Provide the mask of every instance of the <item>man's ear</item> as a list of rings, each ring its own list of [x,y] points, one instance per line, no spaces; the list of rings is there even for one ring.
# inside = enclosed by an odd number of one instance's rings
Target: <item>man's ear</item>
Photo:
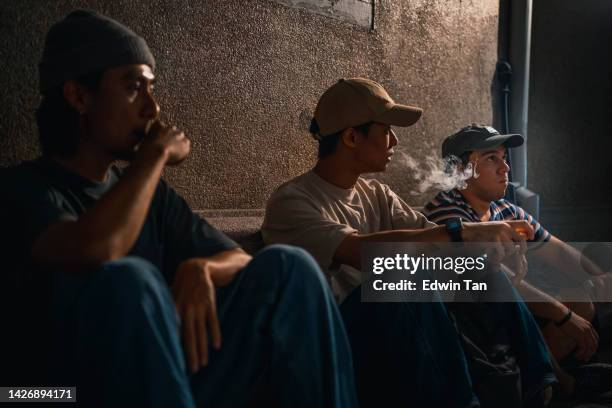
[[[342,133],[341,132],[340,138],[343,144],[347,146],[348,147],[352,148],[356,147],[357,141],[357,132],[353,127],[345,129]]]
[[[80,115],[85,114],[90,106],[92,101],[92,97],[91,92],[82,85],[72,80],[70,80],[65,82],[63,86],[63,94],[65,98],[74,110],[75,109]]]
[[[462,162],[462,170],[466,170],[468,166],[471,166],[473,170],[476,166],[478,161],[478,156],[477,152],[473,151],[468,155],[467,162],[468,163],[463,164]]]

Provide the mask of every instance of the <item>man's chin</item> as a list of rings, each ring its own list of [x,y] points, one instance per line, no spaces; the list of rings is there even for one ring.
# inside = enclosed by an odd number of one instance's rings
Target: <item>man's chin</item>
[[[504,190],[496,194],[492,197],[491,197],[490,201],[497,201],[503,199],[505,196],[506,191],[504,188]]]
[[[121,149],[112,150],[111,153],[116,160],[131,161],[135,158],[137,153],[139,149],[142,144],[143,139],[142,135],[138,134],[134,134],[134,138],[130,146],[127,146]]]

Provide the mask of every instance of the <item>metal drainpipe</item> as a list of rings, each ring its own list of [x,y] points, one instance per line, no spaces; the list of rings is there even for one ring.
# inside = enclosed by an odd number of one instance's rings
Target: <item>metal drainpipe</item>
[[[512,94],[510,101],[510,113],[509,124],[511,132],[522,134],[526,141],[522,146],[513,150],[513,179],[523,187],[527,187],[527,139],[529,84],[532,10],[532,0],[511,0],[510,9],[510,35],[509,58],[512,69],[512,80],[511,84]]]
[[[509,151],[511,167],[511,187],[508,191],[507,197],[522,207],[537,219],[539,218],[539,195],[527,189],[527,138],[530,60],[532,12],[532,0],[500,0],[500,33],[499,50],[500,60],[497,66],[498,79],[502,86],[501,91],[502,95],[501,102],[502,109],[500,126],[502,131],[510,133],[518,133],[524,136],[525,142],[522,146]]]

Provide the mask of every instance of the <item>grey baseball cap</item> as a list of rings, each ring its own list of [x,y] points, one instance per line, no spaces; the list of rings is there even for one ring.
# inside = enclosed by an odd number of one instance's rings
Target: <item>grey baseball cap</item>
[[[511,148],[521,146],[524,142],[523,136],[516,134],[500,134],[497,130],[490,126],[486,126],[473,123],[463,128],[457,132],[449,136],[443,141],[442,148],[442,156],[445,157],[452,155],[459,157],[465,153],[470,151],[494,148],[502,145],[507,148]]]
[[[50,90],[61,85],[66,81],[78,78],[79,76],[123,65],[134,64],[145,64],[155,69],[155,60],[144,39],[136,34],[126,26],[111,18],[91,10],[74,10],[63,19],[52,26],[47,33],[42,59],[39,65],[39,87],[42,95],[48,94]]]

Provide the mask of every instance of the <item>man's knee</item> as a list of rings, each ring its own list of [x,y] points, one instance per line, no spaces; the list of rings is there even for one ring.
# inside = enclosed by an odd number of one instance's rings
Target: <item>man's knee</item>
[[[287,245],[271,245],[260,251],[252,261],[255,267],[262,270],[262,274],[279,279],[286,285],[299,283],[305,290],[309,287],[327,287],[327,282],[319,267],[313,258],[308,252],[301,248]]]
[[[129,256],[105,263],[95,272],[95,286],[97,290],[104,290],[115,295],[119,295],[136,296],[164,284],[160,271],[151,263],[145,259],[139,257]]]
[[[281,244],[274,244],[266,247],[257,254],[257,258],[262,257],[266,259],[277,259],[283,261],[289,261],[312,266],[316,265],[316,263],[311,255],[305,250],[299,247]]]

